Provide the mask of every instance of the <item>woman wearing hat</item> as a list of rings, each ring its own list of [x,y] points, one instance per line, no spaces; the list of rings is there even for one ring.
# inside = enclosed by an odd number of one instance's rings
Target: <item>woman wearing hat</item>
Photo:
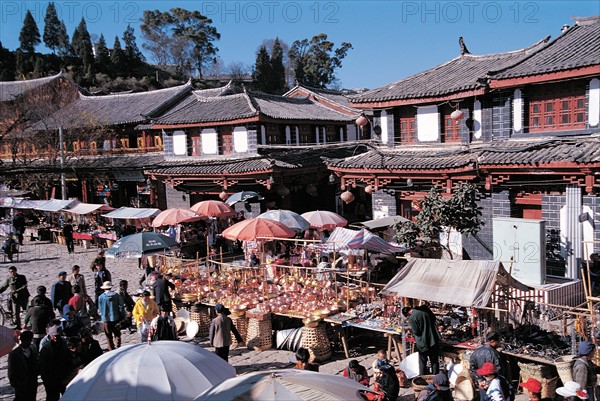
[[[586,390],[590,400],[595,401],[595,389],[597,385],[597,373],[600,373],[599,368],[592,361],[596,348],[595,344],[585,341],[580,343],[578,350],[578,357],[575,361],[572,368],[573,380],[579,384],[582,389]]]
[[[160,312],[157,304],[151,297],[149,290],[144,290],[141,297],[137,300],[133,310],[133,316],[137,324],[137,329],[141,338],[141,342],[146,342],[150,324],[155,317],[159,315]]]
[[[380,375],[376,379],[375,389],[384,393],[383,401],[395,401],[399,394],[399,381],[395,372],[395,368],[391,364],[387,358],[382,358],[377,361],[376,368],[380,371]]]

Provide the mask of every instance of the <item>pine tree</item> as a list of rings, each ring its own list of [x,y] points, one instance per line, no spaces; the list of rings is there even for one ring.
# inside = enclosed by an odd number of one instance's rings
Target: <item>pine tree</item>
[[[20,46],[21,50],[29,53],[33,53],[37,45],[41,43],[39,30],[35,21],[30,11],[28,10],[25,17],[22,29],[19,36]]]
[[[71,55],[71,49],[69,37],[66,28],[64,21],[61,21],[60,24],[58,34],[58,53],[61,57],[65,57]]]
[[[271,61],[268,53],[265,47],[261,46],[258,52],[255,65],[254,78],[254,85],[257,90],[269,93],[272,89],[272,85],[271,80],[272,74]]]
[[[110,71],[111,67],[111,58],[110,53],[106,45],[106,42],[103,34],[101,34],[97,45],[96,61],[97,69],[98,71],[106,73]]]
[[[61,27],[61,23],[57,15],[56,9],[54,3],[50,2],[48,5],[44,21],[44,29],[43,40],[47,47],[51,49],[55,55],[55,53],[60,44],[59,40],[59,36]]]
[[[278,38],[276,38],[273,44],[271,52],[271,82],[272,92],[278,94],[282,94],[286,91],[286,86],[285,69],[283,61],[283,50],[281,46],[280,42]]]
[[[42,56],[40,55],[39,55],[35,58],[35,62],[33,70],[33,78],[39,78],[45,76],[46,65],[45,64]]]
[[[116,35],[111,56],[112,67],[114,72],[116,76],[124,76],[127,74],[124,74],[126,66],[125,67],[126,58],[125,53],[122,48],[118,37]]]
[[[129,25],[128,26],[124,33],[122,38],[125,46],[124,52],[125,54],[127,68],[129,69],[139,65],[145,59],[143,55],[139,49],[136,42],[136,38],[134,33],[134,29]]]
[[[11,81],[15,79],[15,61],[14,54],[9,50],[3,47],[2,43],[0,41],[0,81]]]
[[[84,18],[82,17],[80,23],[73,36],[72,45],[73,50],[76,56],[78,56],[82,61],[85,69],[94,62],[93,49],[89,32],[88,32],[86,23]]]

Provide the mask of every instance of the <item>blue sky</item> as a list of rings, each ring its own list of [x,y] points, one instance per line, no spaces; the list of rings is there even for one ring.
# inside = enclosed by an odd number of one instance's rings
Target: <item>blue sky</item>
[[[115,35],[121,35],[129,22],[135,29],[140,49],[142,41],[139,25],[144,10],[151,9],[165,10],[174,7],[199,10],[213,20],[214,25],[221,34],[221,40],[217,42],[219,55],[226,65],[232,62],[241,62],[250,66],[254,64],[256,51],[263,40],[278,37],[290,45],[296,39],[308,38],[325,32],[334,43],[350,42],[353,46],[337,74],[344,88],[371,88],[382,86],[449,60],[459,55],[458,37],[462,35],[470,52],[474,54],[486,54],[523,48],[549,35],[556,37],[564,24],[572,25],[571,16],[587,16],[600,14],[600,2],[596,0],[490,1],[355,1],[351,0],[333,1],[300,0],[294,1],[267,0],[248,1],[162,1],[70,0],[66,1],[55,1],[61,19],[65,21],[70,36],[82,17],[85,17],[91,34],[103,34],[111,46]],[[0,40],[5,47],[13,49],[19,46],[18,38],[25,12],[30,9],[42,32],[47,1],[0,0]],[[37,50],[46,51],[42,44]]]

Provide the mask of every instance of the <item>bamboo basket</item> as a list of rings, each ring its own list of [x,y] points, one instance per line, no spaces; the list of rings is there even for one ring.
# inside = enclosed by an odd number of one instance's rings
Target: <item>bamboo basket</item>
[[[567,355],[559,357],[555,361],[555,365],[560,379],[563,384],[569,381],[573,381],[572,370],[572,366],[574,361],[576,357],[575,355]]]
[[[538,365],[534,364],[517,362],[519,369],[520,369],[521,381],[522,382],[526,381],[528,378],[532,377],[540,381],[545,378],[546,379],[550,379],[555,377],[555,373],[554,375],[551,367],[543,365]]]
[[[190,312],[190,320],[198,323],[199,328],[197,336],[206,337],[209,335],[210,322],[211,322],[210,316],[208,308],[203,308],[201,309],[195,309]]]
[[[233,323],[244,341],[246,340],[248,333],[248,318],[242,316],[238,317],[232,316],[231,318]],[[231,334],[231,348],[238,348],[239,344],[237,340],[233,334]]]
[[[551,379],[542,378],[541,382],[542,388],[541,395],[542,399],[554,399],[556,393],[555,389],[556,390],[559,377],[555,377]]]
[[[415,399],[417,399],[419,395],[419,394],[428,384],[432,384],[433,383],[433,379],[436,375],[422,375],[414,378],[412,382],[412,387],[414,391]]]
[[[316,327],[310,327],[304,326],[302,330],[301,347],[307,348],[311,356],[311,360],[319,362],[328,360],[332,355],[330,344],[325,329],[324,325],[319,325]]]
[[[272,348],[272,324],[271,319],[261,320],[254,318],[250,318],[248,321],[247,345],[248,349],[258,350],[263,351]]]

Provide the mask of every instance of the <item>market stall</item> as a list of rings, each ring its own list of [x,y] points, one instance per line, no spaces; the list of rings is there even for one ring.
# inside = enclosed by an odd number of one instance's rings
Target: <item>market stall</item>
[[[64,212],[73,215],[76,225],[76,230],[73,234],[74,240],[81,242],[82,246],[86,249],[90,246],[92,242],[99,243],[97,235],[102,232],[98,229],[97,220],[99,213],[104,212],[109,212],[116,209],[106,204],[79,203],[74,206],[64,210]]]
[[[96,236],[106,242],[106,247],[110,247],[120,236],[132,234],[139,230],[152,227],[151,226],[152,219],[160,213],[160,210],[155,208],[140,208],[122,207],[101,216],[112,220],[113,222],[112,227],[105,227],[108,228]]]

